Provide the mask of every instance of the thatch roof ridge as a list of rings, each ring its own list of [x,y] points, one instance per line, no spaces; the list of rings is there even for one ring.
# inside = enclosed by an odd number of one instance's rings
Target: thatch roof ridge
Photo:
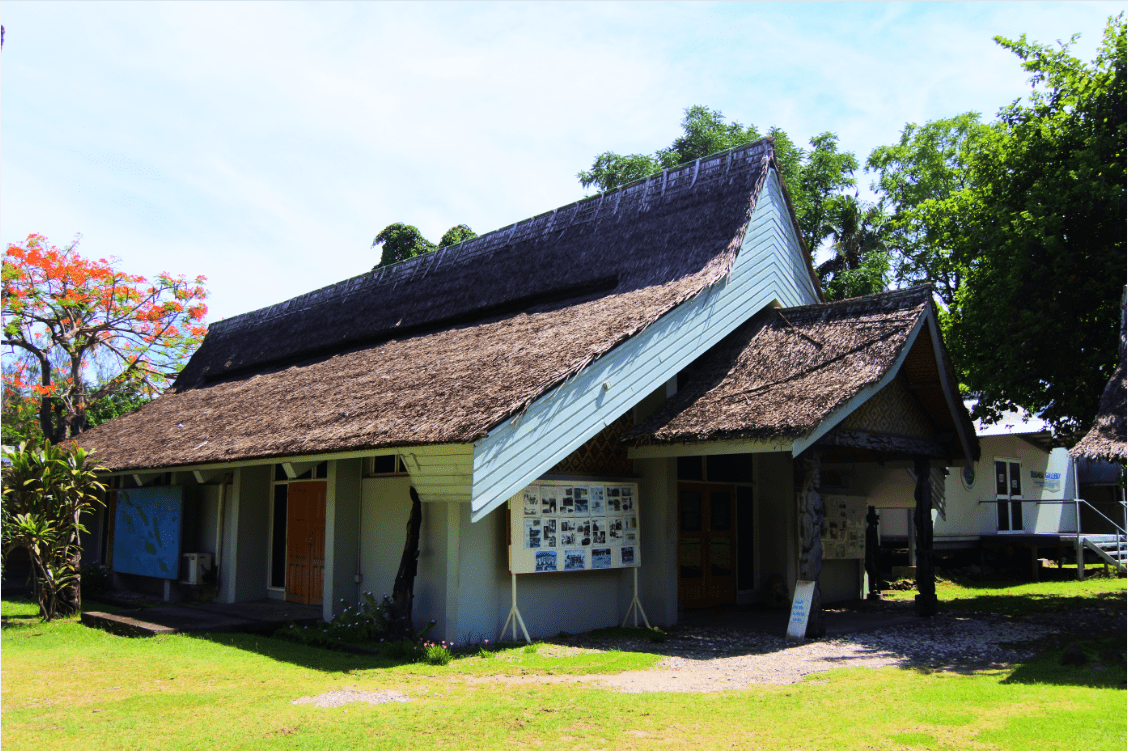
[[[612,191],[593,196],[438,251],[369,272],[271,306],[213,324],[207,339],[177,380],[174,390],[179,391],[339,352],[348,349],[524,309],[538,296],[558,301],[593,294],[616,294],[692,276],[712,265],[706,286],[727,273],[737,249],[722,248],[732,237],[720,238],[703,226],[712,220],[718,229],[731,227],[734,211],[747,212],[775,159],[770,139],[762,139],[662,173]]]
[[[932,287],[922,286],[840,301],[765,311],[746,323],[702,359],[698,375],[648,419],[627,433],[624,439],[652,443],[676,443],[739,438],[752,439],[793,439],[806,435],[863,388],[880,380],[900,355],[913,328],[932,303]]]
[[[737,173],[763,169],[762,148],[765,143],[774,143],[769,136],[632,182],[612,190],[599,193],[486,233],[474,238],[387,266],[375,267],[370,271],[269,306],[215,322],[209,328],[213,331],[224,331],[269,319],[301,312],[317,304],[355,291],[360,288],[377,289],[400,284],[443,264],[466,264],[501,246],[545,235],[567,222],[566,227],[599,219],[605,203],[612,214],[630,210],[646,211],[652,209],[651,187],[657,185],[657,197],[667,201],[683,192],[700,189],[732,175],[731,168],[735,162]]]

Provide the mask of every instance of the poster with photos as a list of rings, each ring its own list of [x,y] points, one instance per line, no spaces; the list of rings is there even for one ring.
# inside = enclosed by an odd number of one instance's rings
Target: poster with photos
[[[847,496],[824,495],[823,498],[826,511],[821,531],[823,543],[824,559],[865,559],[865,519],[867,508],[864,500]]]
[[[515,573],[571,572],[635,567],[639,566],[639,526],[636,484],[617,482],[582,482],[553,480],[534,483],[512,498],[509,503],[510,533],[512,543],[509,547],[510,569]]]

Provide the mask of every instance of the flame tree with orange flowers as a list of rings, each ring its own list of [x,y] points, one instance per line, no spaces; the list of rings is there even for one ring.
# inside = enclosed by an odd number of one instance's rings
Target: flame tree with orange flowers
[[[53,445],[74,437],[88,426],[88,416],[101,405],[133,395],[151,399],[167,387],[206,334],[204,277],[189,278],[162,273],[151,280],[119,270],[117,258],[90,260],[77,251],[80,237],[65,247],[54,246],[42,235],[32,234],[22,242],[7,245],[2,264],[3,381],[5,422],[12,421],[16,426],[5,425],[6,439],[12,429],[21,430],[20,441],[42,438]]]

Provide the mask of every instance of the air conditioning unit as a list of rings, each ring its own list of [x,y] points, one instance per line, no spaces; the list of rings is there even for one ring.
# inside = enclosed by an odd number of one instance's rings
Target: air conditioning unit
[[[196,586],[202,585],[205,573],[212,568],[212,554],[208,553],[187,553],[182,555],[182,570],[181,583]]]

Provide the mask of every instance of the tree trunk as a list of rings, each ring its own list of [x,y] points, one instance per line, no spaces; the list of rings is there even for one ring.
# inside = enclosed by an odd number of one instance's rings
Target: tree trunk
[[[413,591],[419,553],[419,541],[421,526],[421,503],[415,487],[409,489],[412,505],[406,530],[407,536],[400,564],[393,587],[388,628],[391,638],[413,638],[415,634],[412,621]]]
[[[821,538],[821,528],[825,514],[825,508],[818,488],[820,481],[820,457],[817,449],[810,449],[795,461],[795,487],[798,495],[800,538],[799,579],[814,582],[814,586],[806,634],[810,639],[825,635],[825,627],[821,605],[821,590],[819,581],[822,565],[823,550]]]
[[[931,481],[931,467],[928,459],[924,457],[914,457],[916,479],[914,523],[916,536],[916,581],[918,593],[915,598],[915,610],[918,615],[924,617],[935,615],[938,611],[933,560],[932,486]]]
[[[879,553],[878,524],[880,518],[873,506],[869,506],[866,518],[867,526],[866,531],[865,568],[868,579],[868,599],[880,599]]]

